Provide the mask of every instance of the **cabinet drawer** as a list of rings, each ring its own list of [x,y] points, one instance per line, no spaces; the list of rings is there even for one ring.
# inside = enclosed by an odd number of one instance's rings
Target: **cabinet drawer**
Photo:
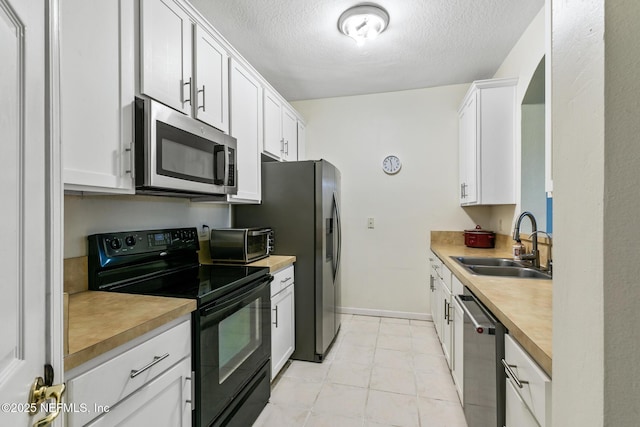
[[[271,284],[271,297],[272,297],[281,291],[294,283],[294,267],[295,266],[291,265],[278,271],[273,274],[274,278]]]
[[[511,383],[518,394],[534,416],[541,427],[550,426],[551,422],[551,380],[531,358],[525,350],[509,335],[505,335],[505,361],[509,366],[513,374],[521,383],[522,387],[519,387],[507,371],[507,381]]]
[[[97,407],[112,406],[152,380],[183,359],[190,356],[191,350],[191,328],[190,321],[185,321],[168,330],[150,338],[146,341],[67,381],[67,402],[77,405],[86,405],[88,411],[75,414],[69,418],[69,427],[84,425],[100,413],[94,413],[93,408]],[[137,371],[139,373],[132,378]]]

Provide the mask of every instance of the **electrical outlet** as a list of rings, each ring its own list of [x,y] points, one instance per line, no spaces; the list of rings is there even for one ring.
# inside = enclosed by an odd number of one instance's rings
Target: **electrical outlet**
[[[370,229],[374,229],[374,219],[373,217],[369,217],[367,220],[367,228]]]

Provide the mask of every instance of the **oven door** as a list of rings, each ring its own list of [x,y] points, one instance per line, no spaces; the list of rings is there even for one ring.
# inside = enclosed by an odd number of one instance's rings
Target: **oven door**
[[[269,286],[273,276],[267,276],[259,281],[248,285],[200,309],[196,321],[195,338],[197,342],[195,347],[196,393],[196,425],[208,426],[213,422],[252,379],[269,358],[271,349],[270,308],[270,290]]]

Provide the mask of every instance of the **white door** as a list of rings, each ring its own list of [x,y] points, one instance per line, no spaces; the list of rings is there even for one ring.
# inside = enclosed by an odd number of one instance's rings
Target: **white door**
[[[264,120],[264,146],[263,151],[277,158],[281,158],[283,151],[282,124],[281,104],[278,98],[269,90],[265,87],[264,92],[264,104],[263,108]]]
[[[229,102],[228,55],[222,46],[208,33],[200,27],[195,26],[195,71],[194,81],[195,117],[200,120],[226,133],[229,131]]]
[[[231,125],[230,134],[237,139],[237,167],[239,179],[237,195],[231,196],[233,200],[261,202],[261,172],[260,151],[262,144],[262,87],[256,78],[238,62],[232,59],[230,69],[230,83]]]
[[[298,159],[297,150],[297,120],[293,112],[284,105],[282,108],[282,136],[284,140],[284,151],[283,156],[286,161],[294,161]]]
[[[30,388],[36,376],[42,376],[44,363],[51,363],[58,368],[61,363],[61,340],[52,338],[50,328],[60,328],[60,322],[48,313],[48,308],[61,301],[62,294],[47,297],[46,291],[53,281],[51,271],[59,272],[60,254],[53,254],[51,249],[60,237],[50,233],[52,221],[60,217],[51,215],[60,205],[62,199],[60,188],[59,150],[48,150],[45,128],[45,81],[46,21],[45,2],[41,0],[0,0],[0,100],[0,127],[2,134],[0,149],[3,166],[0,170],[0,197],[3,202],[0,229],[4,244],[0,247],[0,326],[0,383],[1,425],[27,426],[44,417],[42,413],[32,416],[24,411]],[[46,203],[48,191],[53,195],[50,203]],[[55,380],[59,382],[62,372],[56,372]],[[57,159],[57,165],[50,158]],[[55,166],[53,173],[50,166]]]
[[[474,93],[470,98],[465,108],[461,111],[460,120],[459,138],[460,178],[460,204],[472,204],[477,202],[477,100]]]
[[[186,12],[172,0],[143,0],[140,7],[141,23],[141,92],[173,108],[186,114],[190,114],[192,106],[192,23]]]

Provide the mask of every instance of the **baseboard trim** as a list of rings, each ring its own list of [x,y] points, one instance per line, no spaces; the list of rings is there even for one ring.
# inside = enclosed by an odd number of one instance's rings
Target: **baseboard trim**
[[[338,312],[345,314],[349,314],[371,316],[394,318],[398,318],[414,320],[433,321],[432,315],[430,314],[409,312],[394,311],[348,307],[337,307]]]

